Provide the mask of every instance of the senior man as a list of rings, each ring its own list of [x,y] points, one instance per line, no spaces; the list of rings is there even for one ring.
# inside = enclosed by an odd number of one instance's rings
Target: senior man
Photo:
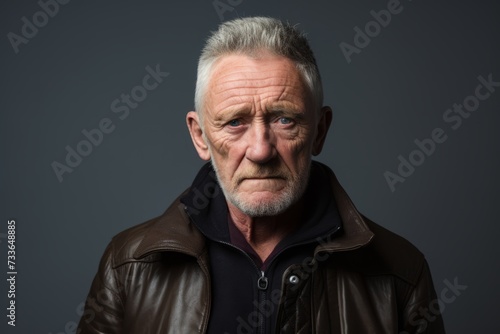
[[[437,300],[427,262],[422,254],[407,241],[372,222],[358,212],[328,167],[310,159],[321,152],[332,118],[332,109],[324,106],[321,80],[315,59],[306,39],[295,27],[275,19],[255,17],[226,22],[209,38],[199,60],[194,111],[188,113],[186,120],[193,143],[200,157],[208,162],[201,168],[190,187],[173,202],[163,215],[127,230],[114,237],[105,251],[91,289],[79,327],[79,333],[348,333],[444,333],[442,319],[435,307],[429,312]]]

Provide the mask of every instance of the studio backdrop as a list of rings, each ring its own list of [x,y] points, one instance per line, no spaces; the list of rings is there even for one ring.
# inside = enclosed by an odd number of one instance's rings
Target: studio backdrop
[[[500,92],[499,7],[497,1],[431,1],[427,0],[325,1],[280,0],[132,1],[23,0],[0,3],[1,60],[0,175],[1,204],[0,247],[2,310],[0,333],[73,334],[102,253],[114,234],[161,214],[176,196],[188,187],[202,163],[194,149],[185,124],[185,114],[193,108],[197,60],[206,37],[223,21],[244,16],[272,16],[291,22],[307,33],[322,75],[326,105],[332,106],[334,119],[322,154],[315,158],[331,167],[360,211],[379,224],[407,238],[425,254],[431,268],[438,299],[426,313],[432,322],[432,311],[441,308],[448,333],[494,333],[497,329],[500,272],[498,236],[500,232],[498,213],[499,192]]]

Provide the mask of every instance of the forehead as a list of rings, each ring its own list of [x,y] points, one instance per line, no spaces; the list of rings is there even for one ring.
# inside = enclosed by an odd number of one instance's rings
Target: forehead
[[[238,54],[225,55],[218,59],[213,66],[207,97],[208,109],[222,110],[237,105],[259,102],[260,104],[289,103],[300,105],[297,107],[303,107],[310,101],[310,95],[303,78],[293,61],[285,57],[265,53],[255,57]]]

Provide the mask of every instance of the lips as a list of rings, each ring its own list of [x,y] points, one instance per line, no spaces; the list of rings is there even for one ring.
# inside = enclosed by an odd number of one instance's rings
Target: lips
[[[246,177],[242,179],[275,179],[279,178],[282,179],[282,177],[276,176],[267,176],[261,177],[263,176],[259,176],[255,177]]]
[[[248,176],[240,178],[238,180],[237,184],[239,185],[244,181],[249,181],[268,180],[286,180],[286,178],[282,176],[276,175],[278,176]]]

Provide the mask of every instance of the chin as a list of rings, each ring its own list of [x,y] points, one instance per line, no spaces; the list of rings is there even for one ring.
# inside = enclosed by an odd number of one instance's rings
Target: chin
[[[261,194],[253,194],[247,198],[241,198],[244,196],[230,196],[229,200],[235,206],[244,214],[251,217],[262,217],[275,216],[283,213],[293,205],[295,201],[295,196],[291,196],[288,194],[282,194],[278,195],[272,193],[264,192]]]

